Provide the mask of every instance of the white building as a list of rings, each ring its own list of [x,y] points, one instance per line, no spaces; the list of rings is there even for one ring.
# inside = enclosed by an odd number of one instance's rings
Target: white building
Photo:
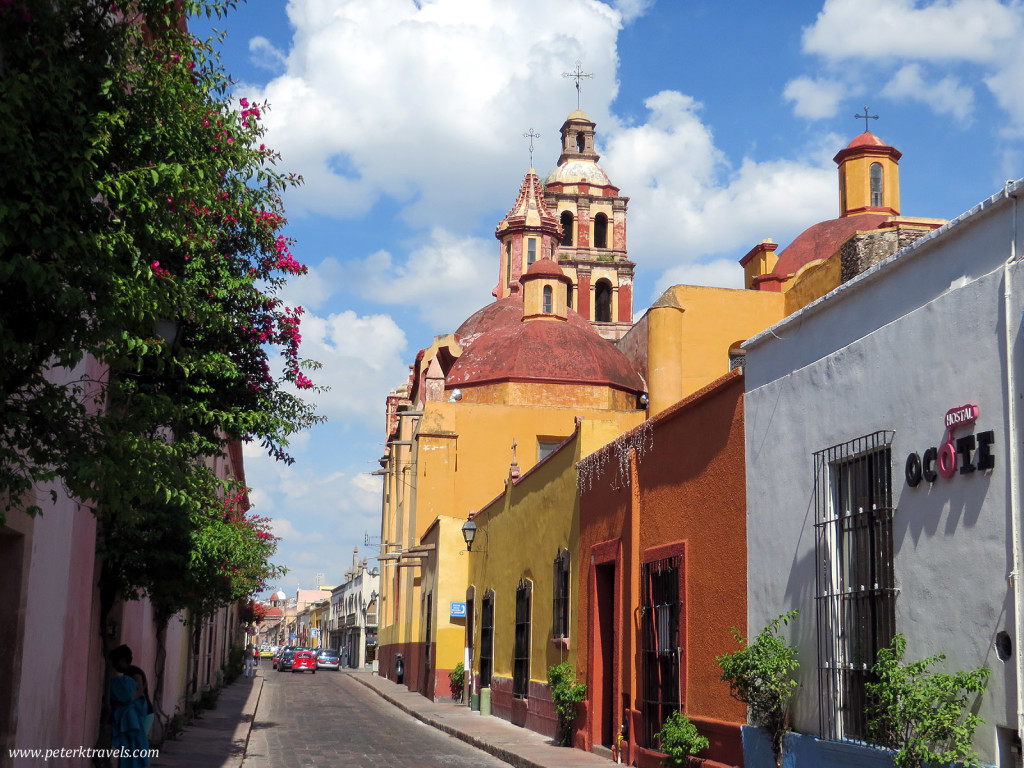
[[[785,632],[799,648],[800,680],[792,727],[800,735],[786,742],[797,765],[871,764],[879,755],[856,744],[864,735],[864,680],[877,650],[899,632],[907,638],[907,661],[945,652],[947,672],[988,667],[992,673],[977,712],[987,722],[975,733],[975,747],[983,764],[1018,765],[1024,678],[1024,588],[1022,570],[1020,447],[1024,432],[1024,338],[1022,334],[1024,230],[1024,181],[1020,181],[746,343],[745,403],[748,518],[748,633],[752,637],[774,618],[796,607],[801,613]]]
[[[377,641],[377,609],[379,589],[379,570],[375,568],[369,569],[367,560],[359,561],[358,548],[354,548],[352,568],[346,571],[344,583],[331,592],[331,623],[329,628],[332,647],[338,649],[342,655],[342,659],[349,667],[361,668],[374,657]]]

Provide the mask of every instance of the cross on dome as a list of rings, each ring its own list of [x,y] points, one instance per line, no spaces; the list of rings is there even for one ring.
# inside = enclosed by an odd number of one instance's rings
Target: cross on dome
[[[865,119],[865,133],[869,132],[868,123],[868,119],[879,119],[879,115],[871,115],[869,112],[869,108],[865,106],[863,115],[857,114],[854,115],[855,119]]]
[[[591,73],[584,73],[582,70],[582,65],[580,60],[576,60],[576,69],[571,72],[564,72],[562,76],[574,79],[578,98],[577,109],[580,109],[580,101],[581,81],[584,79],[590,79],[595,76]]]

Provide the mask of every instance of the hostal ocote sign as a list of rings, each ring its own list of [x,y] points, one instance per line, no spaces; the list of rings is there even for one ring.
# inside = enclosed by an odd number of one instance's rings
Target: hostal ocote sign
[[[905,472],[907,484],[915,488],[923,479],[933,484],[939,476],[950,480],[959,471],[960,475],[972,473],[977,470],[992,470],[995,465],[995,458],[991,451],[994,440],[994,431],[967,434],[955,439],[953,434],[957,428],[975,423],[979,415],[978,405],[966,404],[949,410],[945,415],[944,422],[946,437],[941,446],[928,448],[921,457],[917,452],[910,454],[907,459]]]

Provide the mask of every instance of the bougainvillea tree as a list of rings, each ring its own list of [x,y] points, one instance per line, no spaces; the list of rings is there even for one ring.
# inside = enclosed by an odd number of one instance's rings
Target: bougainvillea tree
[[[279,295],[286,280],[306,271],[291,255],[280,195],[300,180],[275,169],[278,156],[263,144],[262,106],[233,96],[211,42],[194,39],[185,28],[187,15],[223,16],[233,1],[134,0],[121,7],[111,0],[0,0],[0,159],[0,354],[0,493],[3,514],[38,513],[28,493],[41,482],[59,483],[97,514],[104,600],[147,594],[165,617],[185,607],[200,616],[227,602],[246,598],[281,571],[269,562],[277,546],[266,521],[248,512],[244,488],[215,474],[212,464],[232,440],[257,441],[276,459],[288,462],[288,437],[320,419],[302,394],[316,389],[299,351],[301,307],[286,307]]]

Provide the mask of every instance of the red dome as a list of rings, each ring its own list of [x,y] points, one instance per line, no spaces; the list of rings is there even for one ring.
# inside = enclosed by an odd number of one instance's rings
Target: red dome
[[[570,312],[570,322],[543,320],[524,322],[520,318],[517,322],[481,332],[457,360],[446,378],[446,388],[510,381],[525,381],[598,385],[639,394],[645,391],[645,385],[623,354],[610,342],[602,338],[576,312]],[[463,329],[481,314],[477,313],[464,324]],[[498,319],[496,311],[490,319]]]
[[[841,245],[858,230],[869,230],[878,228],[881,224],[891,218],[891,214],[875,213],[866,213],[821,222],[810,227],[800,234],[780,255],[773,272],[784,276],[794,274],[805,265],[816,260],[828,258],[838,251]]]
[[[847,149],[866,146],[877,146],[881,147],[888,146],[879,137],[868,131],[856,137],[848,144]]]
[[[524,311],[524,304],[522,295],[514,295],[490,303],[469,317],[455,332],[456,338],[463,347],[469,346],[483,334],[497,329],[521,325]],[[590,328],[589,322],[570,308],[567,319],[568,324],[579,327]]]

